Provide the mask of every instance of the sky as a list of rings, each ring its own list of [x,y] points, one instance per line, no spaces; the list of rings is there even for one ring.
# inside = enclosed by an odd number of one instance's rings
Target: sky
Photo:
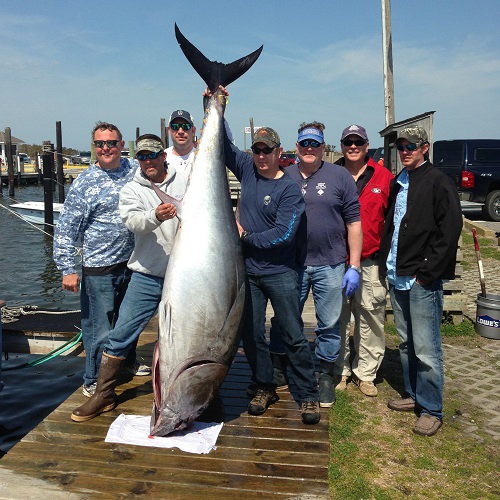
[[[383,69],[382,0],[318,0],[314,2],[266,0],[218,2],[155,0],[84,0],[21,0],[13,2],[2,1],[0,5],[2,31],[0,38],[0,131],[10,126],[12,135],[32,145],[47,140],[56,141],[56,122],[61,120],[63,147],[90,150],[91,131],[97,120],[117,124],[127,142],[135,139],[136,131],[160,134],[160,123],[178,108],[190,111],[200,132],[203,118],[202,94],[205,84],[182,54],[174,35],[174,24],[208,59],[228,63],[265,46],[259,59],[248,72],[227,87],[230,95],[225,114],[239,148],[250,147],[250,137],[243,132],[253,118],[254,126],[270,126],[278,131],[284,150],[294,148],[300,122],[320,121],[325,124],[325,141],[339,149],[341,130],[354,123],[366,127],[372,148],[383,145],[379,132],[386,127]],[[500,0],[392,0],[391,11],[395,120],[399,121],[434,110],[434,139],[500,138]]]

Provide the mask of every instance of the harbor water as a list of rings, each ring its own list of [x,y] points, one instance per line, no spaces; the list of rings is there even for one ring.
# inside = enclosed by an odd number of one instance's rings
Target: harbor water
[[[44,225],[32,225],[17,217],[8,209],[9,205],[17,202],[36,201],[43,201],[44,194],[42,185],[15,187],[15,200],[9,197],[7,188],[3,187],[3,196],[0,196],[0,298],[6,301],[8,307],[32,306],[63,311],[80,309],[79,294],[62,290],[60,273],[57,269],[52,258],[53,237],[44,233]],[[57,191],[54,195],[54,201],[57,201]],[[65,185],[66,191],[69,185]]]
[[[9,205],[17,202],[36,201],[43,201],[43,185],[15,187],[15,200],[8,197],[8,189],[3,188],[3,194],[0,198],[0,299],[6,301],[7,308],[14,308],[24,306],[37,306],[41,308],[62,311],[80,310],[79,294],[61,290],[61,276],[52,259],[53,237],[44,233],[44,226],[37,226],[27,223],[8,210]],[[0,394],[0,458],[42,420],[57,407],[82,384],[85,358],[81,356],[58,356],[43,363],[18,369],[21,365],[25,365],[38,359],[39,355],[33,354],[2,353],[0,378],[5,385]]]

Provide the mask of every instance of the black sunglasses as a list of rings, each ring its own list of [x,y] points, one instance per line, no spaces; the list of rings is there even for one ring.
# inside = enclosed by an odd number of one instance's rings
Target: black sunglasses
[[[315,140],[306,139],[299,142],[299,145],[302,147],[308,147],[317,148],[321,146],[323,144]]]
[[[411,152],[415,151],[419,146],[418,145],[413,143],[408,143],[410,144],[402,145],[397,145],[397,150],[400,151],[404,151],[405,149]]]
[[[365,145],[367,141],[366,141],[362,139],[357,140],[353,140],[346,139],[342,141],[341,141],[343,145],[348,146],[348,147],[353,145],[353,144],[359,147]]]
[[[277,146],[271,147],[267,146],[263,148],[259,148],[255,146],[251,146],[251,149],[253,153],[258,155],[262,153],[266,155],[272,153],[273,150],[276,149]]]
[[[190,130],[191,128],[191,124],[187,123],[171,123],[170,126],[171,129],[175,131],[177,131],[181,128],[185,131]]]
[[[96,148],[103,148],[105,144],[108,148],[112,148],[117,146],[117,144],[121,141],[117,140],[94,140],[93,142]]]
[[[136,157],[139,161],[144,161],[149,158],[151,160],[157,159],[162,152],[163,151],[160,151],[152,153],[154,152],[152,152],[147,154],[137,154]]]

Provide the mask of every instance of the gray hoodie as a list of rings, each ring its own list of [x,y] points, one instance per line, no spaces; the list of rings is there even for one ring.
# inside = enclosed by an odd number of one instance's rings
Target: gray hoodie
[[[180,221],[176,218],[164,221],[158,221],[155,216],[155,210],[161,202],[151,186],[150,182],[139,167],[133,179],[123,187],[120,193],[119,208],[121,218],[128,229],[135,234],[135,245],[127,266],[134,271],[159,277],[164,277],[175,235]],[[187,181],[185,175],[178,175],[174,168],[169,167],[164,181],[156,185],[163,191],[175,198],[179,199],[183,197],[186,189]]]

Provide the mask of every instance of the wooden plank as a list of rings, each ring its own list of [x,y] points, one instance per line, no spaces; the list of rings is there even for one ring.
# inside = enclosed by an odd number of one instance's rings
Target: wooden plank
[[[300,410],[293,385],[290,391],[280,392],[280,400],[261,416],[252,416],[247,413],[246,387],[250,383],[251,373],[241,347],[219,393],[224,406],[224,425],[217,441],[217,448],[206,455],[194,455],[175,449],[150,448],[104,442],[110,424],[121,414],[150,415],[153,400],[151,377],[134,377],[123,374],[117,391],[119,404],[117,408],[87,422],[76,423],[69,420],[72,410],[86,401],[80,388],[47,417],[2,458],[0,469],[15,470],[18,478],[38,479],[48,487],[90,498],[115,498],[141,495],[146,498],[197,499],[209,500],[224,498],[297,498],[309,496],[325,500],[329,497],[328,470],[330,451],[328,428],[328,409],[322,409],[322,420],[318,425],[308,426],[301,423]],[[157,323],[155,318],[141,336],[138,354],[147,363],[151,363],[153,347],[157,337]],[[311,341],[315,338],[314,329],[309,325],[305,333]],[[43,496],[43,486],[39,493]]]

